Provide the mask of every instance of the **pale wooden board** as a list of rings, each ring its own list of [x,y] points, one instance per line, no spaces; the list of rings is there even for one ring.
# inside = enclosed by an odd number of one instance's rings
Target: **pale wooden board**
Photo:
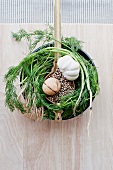
[[[99,74],[99,81],[101,90],[99,96],[95,100],[93,104],[93,117],[90,124],[89,128],[90,138],[88,135],[87,127],[89,120],[89,112],[88,110],[82,115],[76,118],[70,120],[64,121],[60,124],[53,121],[47,120],[43,122],[32,122],[16,111],[12,113],[5,107],[4,102],[5,99],[4,94],[4,87],[3,76],[7,71],[10,66],[15,65],[27,54],[27,47],[25,41],[23,41],[20,43],[15,42],[11,37],[11,31],[17,31],[21,28],[24,28],[28,30],[32,30],[40,28],[45,28],[45,25],[37,24],[21,24],[19,25],[14,24],[10,25],[0,25],[0,169],[3,170],[69,170],[113,170],[113,135],[113,103],[113,65],[113,25],[90,25],[62,24],[62,33],[67,36],[75,36],[79,39],[85,42],[83,45],[84,50],[93,58],[98,70]]]

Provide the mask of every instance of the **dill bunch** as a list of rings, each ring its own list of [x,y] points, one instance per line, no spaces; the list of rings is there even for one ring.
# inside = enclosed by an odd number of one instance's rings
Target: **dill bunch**
[[[13,38],[19,42],[24,37],[28,42],[29,47],[30,51],[28,55],[16,66],[11,67],[5,75],[5,79],[6,85],[5,89],[6,93],[6,98],[5,102],[11,111],[17,109],[23,114],[32,112],[32,108],[37,108],[44,107],[44,115],[43,119],[49,119],[53,120],[55,117],[54,111],[58,111],[63,110],[62,119],[69,119],[79,115],[80,114],[90,106],[90,109],[92,109],[92,101],[98,93],[99,91],[98,79],[98,75],[97,70],[91,59],[86,56],[88,58],[84,58],[83,53],[81,49],[81,42],[74,37],[65,37],[67,38],[62,37],[62,42],[61,40],[62,47],[61,49],[55,48],[53,43],[48,43],[54,40],[53,35],[53,29],[51,26],[50,29],[42,31],[43,30],[37,30],[31,33],[29,33],[22,29],[16,33],[12,33]],[[70,54],[73,58],[79,62],[80,66],[80,74],[79,78],[75,81],[76,87],[73,93],[61,97],[60,105],[58,105],[51,103],[47,100],[42,88],[43,83],[45,78],[50,72],[53,66],[54,56],[54,52],[58,52],[62,55]],[[19,78],[21,90],[19,94],[16,89],[15,82]],[[40,41],[47,44],[42,46],[33,52],[32,52],[36,46]],[[21,101],[20,96],[23,96],[25,102]]]

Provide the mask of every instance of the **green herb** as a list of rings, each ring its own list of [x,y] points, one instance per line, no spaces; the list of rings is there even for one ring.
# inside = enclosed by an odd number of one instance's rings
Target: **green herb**
[[[50,28],[43,31],[44,30],[36,30],[32,32],[30,32],[30,33],[23,29],[21,29],[16,33],[12,32],[12,37],[15,38],[16,41],[22,41],[20,40],[25,39],[28,45],[30,52],[31,54],[33,50],[34,49],[40,41],[41,42],[44,44],[45,42],[49,42],[49,41],[53,40],[53,27],[51,26],[48,27]]]
[[[12,33],[13,37],[16,41],[21,41],[22,38],[26,39],[30,51],[28,55],[16,66],[11,67],[5,76],[6,86],[5,91],[6,89],[6,104],[12,112],[17,109],[23,113],[27,113],[32,112],[32,108],[38,108],[44,106],[44,111],[45,115],[44,118],[50,119],[54,119],[55,116],[53,111],[57,111],[62,109],[64,111],[63,116],[62,114],[63,119],[68,119],[78,115],[81,113],[90,105],[90,109],[92,109],[92,99],[97,95],[99,91],[98,80],[98,74],[95,66],[94,66],[82,56],[80,55],[78,51],[81,47],[81,41],[79,41],[74,37],[62,37],[61,43],[63,48],[55,48],[53,44],[48,43],[54,40],[53,35],[53,28],[51,27],[48,29],[43,31],[41,30],[37,30],[30,33],[22,29],[16,33]],[[46,76],[50,71],[53,66],[54,56],[55,51],[61,54],[61,56],[66,55],[71,55],[75,60],[79,62],[81,71],[79,77],[76,81],[76,88],[73,93],[62,97],[59,105],[53,104],[49,102],[46,98],[46,96],[42,90],[42,85]],[[40,41],[43,44],[48,44],[43,46],[36,53],[32,53],[35,48]],[[15,83],[16,79],[20,80],[19,86],[21,87],[20,93],[18,95]],[[24,104],[21,99],[22,95],[25,101]]]

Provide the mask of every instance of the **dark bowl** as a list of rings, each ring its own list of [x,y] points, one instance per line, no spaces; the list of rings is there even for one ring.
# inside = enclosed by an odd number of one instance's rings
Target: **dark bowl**
[[[82,49],[80,49],[77,51],[80,55],[83,56],[86,60],[90,62],[90,64],[92,64],[92,66],[95,66],[94,62],[92,60],[91,57],[85,52]],[[38,52],[40,50],[47,47],[53,47],[54,46],[54,43],[49,43],[42,46],[33,51],[33,53]],[[74,118],[74,115],[70,114],[69,117],[65,117],[65,118],[63,118],[63,120],[66,120],[66,119],[71,119],[71,118]],[[22,78],[22,74],[20,75],[20,82]],[[84,111],[89,107],[89,103]],[[69,110],[70,113],[70,108],[69,109],[66,109],[67,112]],[[81,113],[79,113],[76,116],[80,115]],[[24,93],[23,95],[25,99]],[[95,97],[93,97],[93,101]],[[62,48],[65,48],[65,47],[62,47]],[[48,103],[51,103],[48,101]],[[64,112],[65,112],[65,109],[64,109]],[[75,48],[76,49],[76,47]],[[82,112],[83,113],[83,112]]]

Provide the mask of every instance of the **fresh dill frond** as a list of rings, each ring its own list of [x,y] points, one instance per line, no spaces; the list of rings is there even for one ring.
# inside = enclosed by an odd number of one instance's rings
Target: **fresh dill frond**
[[[98,94],[99,90],[98,79],[98,75],[96,67],[92,64],[90,60],[85,59],[79,52],[82,46],[81,47],[82,42],[78,40],[74,37],[63,37],[61,42],[62,48],[60,49],[55,48],[53,43],[50,43],[54,40],[53,31],[53,26],[48,29],[44,30],[36,30],[32,32],[29,32],[23,29],[20,30],[16,33],[12,33],[12,37],[17,41],[21,41],[22,39],[26,40],[30,50],[28,55],[16,66],[11,67],[5,75],[5,79],[6,85],[5,89],[6,93],[6,98],[5,102],[11,111],[13,111],[16,109],[23,113],[27,113],[31,112],[33,107],[41,108],[43,105],[44,109],[44,119],[54,119],[55,115],[53,111],[63,110],[62,119],[68,119],[74,117],[73,112],[75,108],[76,116],[80,114],[90,105],[90,101]],[[79,78],[75,81],[76,87],[73,93],[62,97],[60,101],[60,106],[51,103],[47,100],[42,88],[43,83],[46,76],[50,73],[53,66],[54,56],[54,52],[59,52],[62,56],[65,54],[69,54],[76,60],[80,63],[81,70]],[[26,102],[27,103],[23,103],[20,99],[15,84],[15,80],[19,77],[20,80],[19,85],[20,83],[21,94]],[[42,46],[34,52],[33,51],[37,46],[39,42],[42,42]],[[92,95],[92,99],[91,98]]]

